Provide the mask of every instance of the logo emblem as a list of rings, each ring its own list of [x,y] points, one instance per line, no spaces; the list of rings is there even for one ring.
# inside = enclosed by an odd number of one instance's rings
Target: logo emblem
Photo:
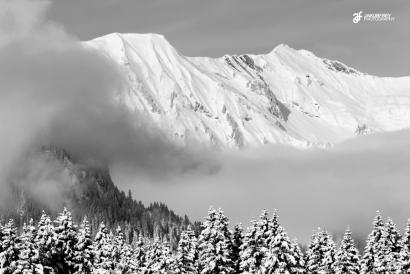
[[[360,22],[362,18],[362,13],[363,13],[361,10],[360,12],[354,13],[353,14],[353,23],[357,24],[358,23]]]

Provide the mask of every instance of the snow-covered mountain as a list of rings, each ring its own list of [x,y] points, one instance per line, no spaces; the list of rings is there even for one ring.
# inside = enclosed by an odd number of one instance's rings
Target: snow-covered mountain
[[[318,146],[327,146],[355,136],[372,132],[391,131],[410,127],[410,77],[395,78],[374,76],[363,73],[340,62],[321,58],[306,50],[296,50],[284,45],[277,46],[270,53],[263,55],[226,55],[220,58],[188,57],[181,55],[163,36],[155,34],[122,34],[114,33],[84,43],[85,47],[96,49],[119,64],[127,79],[126,88],[116,95],[120,102],[132,111],[146,116],[162,128],[173,139],[181,143],[198,142],[221,148],[227,147],[240,148],[269,143],[288,144],[301,147]]]

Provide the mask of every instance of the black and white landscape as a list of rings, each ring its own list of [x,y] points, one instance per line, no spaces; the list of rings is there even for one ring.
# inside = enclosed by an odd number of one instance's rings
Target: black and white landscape
[[[122,0],[0,0],[0,273],[226,273],[330,273],[410,273],[410,106],[410,32],[410,4],[405,1],[353,0],[339,1],[203,0]]]

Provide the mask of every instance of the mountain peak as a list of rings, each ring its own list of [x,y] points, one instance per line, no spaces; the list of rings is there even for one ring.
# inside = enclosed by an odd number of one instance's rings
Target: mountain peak
[[[161,34],[151,33],[145,33],[141,34],[133,33],[118,33],[117,35],[127,39],[137,39],[149,41],[154,42],[164,42],[169,43],[165,37],[165,36]]]
[[[126,105],[132,110],[139,110],[155,123],[161,126],[171,139],[184,143],[199,142],[217,147],[239,147],[256,146],[268,143],[279,143],[302,147],[317,146],[321,147],[336,143],[356,136],[358,126],[365,125],[371,132],[403,129],[410,127],[410,96],[406,95],[402,98],[410,83],[410,77],[404,79],[369,77],[340,62],[318,57],[306,50],[297,50],[285,44],[279,44],[269,54],[263,55],[244,54],[240,55],[226,55],[222,58],[186,57],[179,54],[161,34],[121,34],[115,33],[91,41],[90,46],[104,53],[118,63],[128,76],[127,88],[121,96]]]
[[[99,37],[85,43],[85,44],[94,48],[103,48],[107,49],[107,53],[116,60],[124,64],[128,64],[129,62],[130,55],[137,55],[141,57],[140,62],[144,59],[149,62],[156,62],[159,56],[179,56],[177,51],[167,40],[163,35],[151,33],[140,34],[132,33],[112,33],[104,36]]]
[[[295,49],[286,44],[280,43],[282,44],[279,44],[275,47],[274,48],[270,53],[270,54],[274,53],[278,54],[283,53],[294,53],[299,51]]]
[[[121,40],[122,42],[126,42],[131,43],[134,47],[137,43],[137,46],[152,46],[154,45],[164,47],[172,47],[172,46],[165,37],[165,36],[161,34],[149,33],[140,34],[134,33],[118,33],[116,32],[96,38],[90,41],[104,41]]]
[[[274,53],[275,54],[285,54],[285,53],[289,54],[304,55],[302,56],[314,57],[322,59],[323,58],[318,57],[312,52],[308,50],[302,49],[297,49],[293,48],[286,44],[278,44],[270,53],[270,54]]]
[[[274,48],[272,51],[287,50],[296,50],[294,49],[288,45],[286,44],[280,43],[282,44],[279,44],[275,47]]]

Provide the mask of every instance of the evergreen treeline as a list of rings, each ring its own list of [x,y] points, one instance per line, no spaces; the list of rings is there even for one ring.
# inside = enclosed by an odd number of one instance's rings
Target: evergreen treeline
[[[86,217],[79,225],[74,223],[70,212],[65,209],[53,222],[47,214],[43,213],[37,225],[31,220],[18,232],[13,219],[0,227],[0,273],[200,273],[204,274],[229,273],[304,273],[321,274],[410,273],[410,222],[406,225],[405,234],[401,236],[392,220],[384,222],[379,212],[375,217],[372,230],[368,237],[365,250],[361,257],[348,227],[341,242],[337,246],[327,231],[318,229],[312,237],[305,254],[302,252],[297,242],[290,240],[284,228],[279,222],[277,212],[271,216],[264,210],[258,220],[252,222],[245,233],[239,224],[230,229],[228,220],[221,210],[215,210],[211,208],[202,225],[202,229],[198,235],[190,228],[182,232],[177,248],[173,252],[168,242],[157,239],[151,240],[141,236],[128,242],[120,226],[114,231],[108,229],[102,221],[94,238],[91,234],[90,225]]]

